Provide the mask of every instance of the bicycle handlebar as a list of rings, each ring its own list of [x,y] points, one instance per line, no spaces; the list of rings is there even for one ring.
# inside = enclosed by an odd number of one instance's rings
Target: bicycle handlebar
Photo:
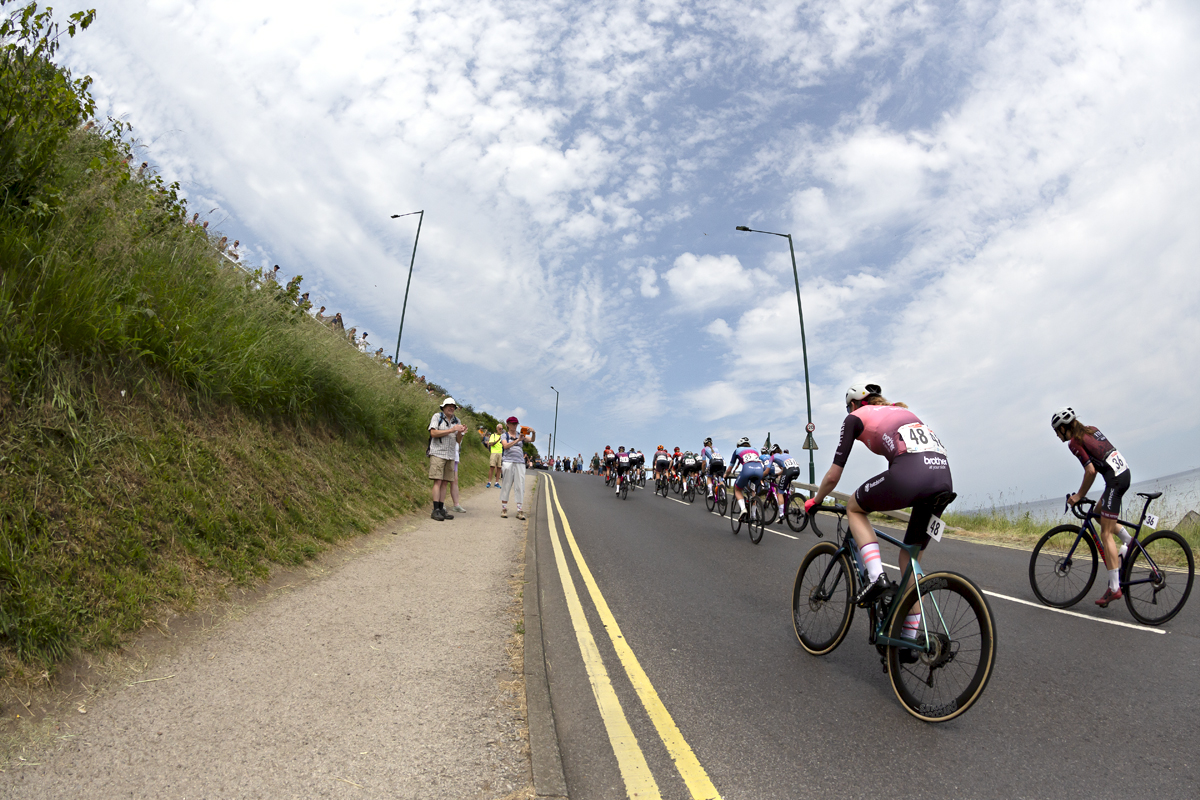
[[[1082,520],[1086,519],[1091,508],[1095,506],[1096,502],[1086,497],[1082,498],[1075,506],[1071,506],[1069,499],[1072,495],[1067,493],[1064,508],[1064,513],[1069,509],[1073,515]],[[1080,507],[1087,505],[1087,509],[1081,512]]]
[[[817,512],[822,511],[844,517],[847,513],[847,509],[843,506],[835,504],[829,505],[814,505],[807,516],[813,530],[819,538],[823,538],[824,534],[819,528],[817,524]]]

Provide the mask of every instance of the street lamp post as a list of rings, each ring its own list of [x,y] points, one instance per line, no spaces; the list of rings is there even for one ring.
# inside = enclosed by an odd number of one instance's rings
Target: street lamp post
[[[556,441],[557,418],[559,399],[559,391],[552,386],[550,388],[556,392],[556,400],[554,424],[551,445],[552,445],[550,454],[552,461],[554,455],[553,446]]]
[[[815,428],[812,418],[809,372],[803,314],[798,276],[793,244],[791,235],[751,229],[746,226],[736,226],[736,231],[755,232],[783,237],[788,240],[793,268],[802,340],[802,348],[805,377],[806,396],[808,423],[806,429],[807,436],[806,445],[810,443],[815,447],[815,442],[812,438],[812,432]],[[813,448],[809,446],[810,474],[809,484],[815,484],[815,461]]]
[[[402,315],[399,329],[395,360],[399,365],[399,353],[407,302],[414,264],[415,264],[415,255],[421,227],[423,220],[423,216],[424,210],[416,212],[409,212],[405,214],[390,215],[392,219],[418,214],[420,215],[410,263],[410,270],[408,276],[402,309]]]

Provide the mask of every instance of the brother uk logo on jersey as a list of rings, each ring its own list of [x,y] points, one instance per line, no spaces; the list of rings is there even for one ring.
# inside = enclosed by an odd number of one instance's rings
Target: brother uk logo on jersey
[[[924,464],[944,469],[948,468],[948,462],[946,458],[935,456],[932,457],[928,456],[924,456]]]

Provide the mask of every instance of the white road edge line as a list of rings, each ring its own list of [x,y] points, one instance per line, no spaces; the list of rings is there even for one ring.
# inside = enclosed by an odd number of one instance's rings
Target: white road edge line
[[[984,589],[983,594],[1042,610],[1054,612],[1095,622],[1112,625],[1155,634],[1166,635],[1168,631],[1160,629],[1112,620],[1107,620],[1094,617],[1077,612],[1055,608],[1018,598],[1013,597]],[[899,566],[884,563],[884,566],[899,571]]]

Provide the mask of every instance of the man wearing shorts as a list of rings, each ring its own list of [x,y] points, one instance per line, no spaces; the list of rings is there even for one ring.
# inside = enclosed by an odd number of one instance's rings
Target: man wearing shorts
[[[453,398],[448,397],[443,400],[440,411],[432,417],[429,427],[430,442],[428,447],[429,465],[429,477],[433,482],[432,494],[433,506],[431,518],[437,521],[455,518],[444,511],[444,497],[447,486],[456,479],[455,466],[457,446],[462,440],[467,427],[460,423],[455,414],[457,406]]]

